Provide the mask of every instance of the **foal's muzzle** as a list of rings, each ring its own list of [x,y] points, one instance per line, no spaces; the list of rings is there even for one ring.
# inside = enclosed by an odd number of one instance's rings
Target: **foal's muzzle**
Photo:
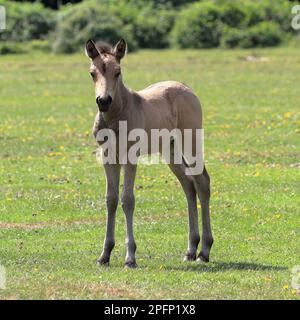
[[[112,98],[109,94],[107,97],[104,97],[102,98],[98,96],[96,99],[96,102],[98,106],[99,110],[99,111],[103,112],[107,112],[112,102]]]

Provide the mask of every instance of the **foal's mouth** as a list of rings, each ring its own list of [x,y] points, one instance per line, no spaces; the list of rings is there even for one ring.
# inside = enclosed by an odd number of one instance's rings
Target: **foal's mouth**
[[[108,112],[109,108],[109,106],[98,106],[99,111],[102,112]]]

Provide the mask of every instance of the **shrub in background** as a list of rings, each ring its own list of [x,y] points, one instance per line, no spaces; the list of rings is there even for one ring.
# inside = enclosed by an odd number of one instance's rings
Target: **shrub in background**
[[[189,4],[193,2],[195,2],[195,0],[103,0],[109,3],[118,3],[123,1],[130,5],[132,4],[140,9],[150,6],[155,9],[157,8],[162,9],[179,8]]]
[[[285,32],[290,31],[292,31],[291,24],[292,17],[291,10],[291,9],[293,5],[291,2],[287,1],[277,1],[267,0],[263,0],[259,3],[263,9],[264,13],[264,21],[272,21],[278,24],[279,25],[281,30]]]
[[[108,13],[112,13],[120,19],[125,27],[129,30],[136,43],[135,44],[140,48],[164,48],[169,46],[169,34],[174,24],[175,12],[172,8],[167,9],[163,7],[161,7],[157,1],[153,2],[144,0],[135,1],[131,0],[106,0],[105,2],[108,7]]]
[[[50,44],[43,40],[49,40],[53,41],[52,50],[58,53],[71,53],[83,48],[86,40],[90,38],[114,43],[121,38],[125,38],[131,51],[137,48],[165,48],[173,44],[178,47],[185,48],[213,48],[221,45],[228,48],[240,47],[271,46],[278,45],[284,40],[298,34],[297,31],[291,29],[291,8],[293,4],[286,0],[279,1],[267,0],[203,0],[199,1],[183,0],[100,0],[87,0],[79,3],[62,6],[58,12],[43,7],[41,3],[29,3],[0,0],[0,4],[4,5],[7,10],[7,30],[0,33],[0,40],[8,42],[3,50],[9,51],[13,47],[12,42],[28,42],[34,40],[42,41],[28,46],[47,51]]]
[[[252,1],[248,0],[236,1],[222,0],[206,1],[202,1],[190,5],[179,13],[173,32],[173,43],[182,48],[204,48],[217,47],[221,44],[225,47],[231,48],[238,47],[246,48],[251,47],[255,47],[274,46],[280,44],[286,37],[287,33],[292,34],[290,25],[291,17],[291,4],[287,1],[255,0]]]
[[[237,2],[224,2],[221,8],[219,8],[220,12],[220,18],[223,23],[231,27],[238,27],[242,26],[245,22],[247,17],[247,11],[244,6],[239,5]]]
[[[284,37],[282,32],[280,29],[279,25],[274,22],[263,21],[251,27],[240,44],[240,46],[245,48],[262,47],[266,47],[277,46],[282,42]]]
[[[55,14],[52,10],[44,8],[42,4],[38,3],[26,3],[6,2],[0,1],[0,6],[1,4],[5,5],[6,11],[6,15],[7,29],[0,33],[0,39],[10,41],[27,41],[35,39],[42,39],[48,36],[51,31],[55,29]]]
[[[29,52],[36,51],[47,53],[50,53],[51,51],[51,46],[49,41],[47,40],[31,40],[26,46],[26,47]]]
[[[242,42],[246,34],[246,32],[244,29],[240,29],[228,27],[227,27],[223,29],[223,33],[221,42],[221,46],[225,48],[233,48],[241,46],[241,42]]]
[[[198,2],[191,5],[181,11],[176,21],[173,31],[173,43],[182,48],[207,48],[218,47],[220,43],[221,33],[221,14],[220,10],[216,4],[209,2]]]
[[[291,30],[290,23],[291,19],[290,15],[291,9],[291,5],[286,1],[276,1],[276,2],[268,0],[254,1],[245,0],[241,3],[233,2],[229,3],[226,1],[222,7],[222,15],[224,24],[226,24],[223,29],[222,36],[222,46],[229,48],[239,47],[243,48],[277,46],[287,37],[287,31]],[[238,21],[237,15],[233,15],[240,10],[244,12],[244,19],[241,14],[239,15],[240,19]]]
[[[148,9],[142,11],[136,18],[136,19],[133,23],[134,36],[140,48],[165,48],[169,46],[169,35],[174,23],[175,15],[173,11]]]
[[[241,29],[227,28],[223,35],[222,40],[222,46],[228,48],[240,47],[243,48],[266,47],[270,47],[279,45],[284,39],[283,33],[280,29],[279,25],[274,22],[268,22],[264,21],[250,27],[247,29]]]
[[[266,16],[261,2],[265,0],[258,1],[256,0],[252,1],[250,0],[236,1],[229,1],[225,0],[220,4],[218,4],[218,0],[215,0],[216,4],[218,5],[221,12],[221,21],[227,26],[240,29],[241,28],[245,28],[266,20]]]
[[[117,16],[111,8],[105,4],[100,4],[96,1],[89,1],[78,4],[69,6],[59,13],[57,25],[55,34],[53,36],[53,50],[57,53],[72,53],[83,47],[88,38],[93,38],[92,39],[105,41],[113,44],[121,38],[125,38],[129,46],[129,50],[134,50],[137,46],[133,36],[132,26],[124,24],[121,18]]]
[[[20,43],[12,42],[0,42],[0,55],[11,54],[16,54],[25,53],[26,51],[26,50]]]

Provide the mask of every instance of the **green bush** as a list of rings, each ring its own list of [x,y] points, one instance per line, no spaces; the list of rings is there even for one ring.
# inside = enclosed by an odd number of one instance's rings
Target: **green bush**
[[[231,27],[238,27],[245,23],[247,12],[244,6],[235,2],[225,2],[222,6],[220,17],[222,22],[227,25]]]
[[[223,29],[223,33],[221,43],[222,47],[229,48],[231,48],[240,47],[242,42],[245,37],[246,32],[245,31],[244,29],[240,29],[227,27]]]
[[[26,50],[20,43],[10,42],[0,42],[0,55],[11,54],[16,54],[25,53],[26,51]]]
[[[282,31],[292,31],[291,24],[292,15],[291,14],[291,9],[293,4],[288,1],[280,1],[264,0],[260,3],[264,11],[264,21],[272,21],[278,24],[280,27]]]
[[[78,4],[69,6],[59,14],[57,26],[54,36],[53,51],[59,53],[72,53],[83,47],[88,38],[105,41],[111,43],[116,43],[121,38],[125,38],[128,44],[130,50],[134,50],[137,46],[133,36],[132,26],[124,24],[121,18],[117,16],[113,10],[106,5],[101,5],[96,1],[89,1]]]
[[[291,9],[291,5],[288,1],[254,0],[233,1],[221,0],[207,1],[203,0],[203,2],[198,2],[193,4],[182,10],[177,19],[173,32],[173,42],[178,46],[182,48],[207,48],[216,47],[220,45],[230,48],[237,47],[256,47],[274,46],[281,43],[287,31],[291,31],[290,23],[291,19],[290,15]]]
[[[245,0],[243,1],[225,1],[220,5],[221,15],[221,21],[226,25],[230,27],[237,28],[251,26],[260,22],[266,20],[265,11],[264,7],[261,5],[264,0],[258,1],[253,1]]]
[[[0,33],[0,39],[8,41],[26,41],[34,39],[42,39],[46,37],[55,27],[55,15],[53,11],[49,9],[45,9],[42,4],[38,3],[30,4],[32,3],[0,2],[5,5],[6,13],[7,29]]]
[[[171,11],[161,10],[155,10],[151,9],[142,11],[137,17],[133,24],[134,35],[140,48],[165,48],[169,46],[169,35],[174,23],[175,14]]]
[[[51,48],[54,52],[63,53],[71,53],[83,48],[85,41],[89,38],[115,43],[121,38],[125,38],[131,51],[137,48],[165,48],[173,44],[178,47],[185,48],[213,48],[221,45],[228,48],[240,47],[271,46],[280,44],[283,40],[292,38],[297,32],[291,29],[291,3],[287,1],[255,0],[203,0],[195,2],[188,0],[154,0],[150,1],[142,0],[87,0],[79,3],[62,6],[59,12],[44,8],[41,3],[24,3],[0,0],[0,5],[2,4],[6,7],[7,15],[7,30],[0,33],[0,39],[6,42],[31,42],[27,47],[32,50],[49,51],[49,40],[53,43]],[[14,50],[11,44],[3,49],[5,51]],[[40,40],[36,44],[31,40]]]
[[[219,46],[221,35],[221,13],[218,5],[208,2],[199,3],[195,3],[180,12],[175,24],[173,33],[174,44],[182,48],[210,48]]]
[[[251,27],[247,33],[245,39],[241,42],[241,46],[244,47],[266,47],[279,45],[282,42],[283,38],[283,34],[281,30],[280,29],[279,25],[274,22],[269,22],[266,21],[259,23]]]
[[[240,29],[229,28],[225,29],[222,39],[222,46],[229,48],[239,47],[243,48],[264,47],[269,47],[279,45],[283,40],[283,34],[280,29],[279,25],[274,22],[267,22],[263,21],[247,29]]]
[[[114,4],[115,3],[126,2],[126,4],[132,5],[132,4],[139,9],[142,9],[146,7],[150,6],[155,9],[162,9],[179,8],[188,4],[189,4],[196,1],[194,0],[103,0],[101,1],[105,1],[110,4],[112,3]]]
[[[51,52],[51,46],[48,40],[33,40],[28,43],[27,43],[26,47],[30,52],[37,51],[48,53]]]
[[[231,1],[225,0],[226,1],[215,0],[215,3],[219,3],[222,8],[222,21],[227,25],[232,27],[243,26],[251,26],[260,22],[267,21],[272,21],[278,24],[283,31],[291,31],[290,20],[291,22],[291,10],[292,4],[288,1],[260,0],[247,0],[239,1],[235,0]]]

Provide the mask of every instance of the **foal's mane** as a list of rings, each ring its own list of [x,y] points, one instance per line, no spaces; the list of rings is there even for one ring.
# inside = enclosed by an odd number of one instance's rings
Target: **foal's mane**
[[[96,47],[101,54],[107,54],[114,55],[113,52],[113,47],[109,44],[105,42],[100,41],[96,43]]]

